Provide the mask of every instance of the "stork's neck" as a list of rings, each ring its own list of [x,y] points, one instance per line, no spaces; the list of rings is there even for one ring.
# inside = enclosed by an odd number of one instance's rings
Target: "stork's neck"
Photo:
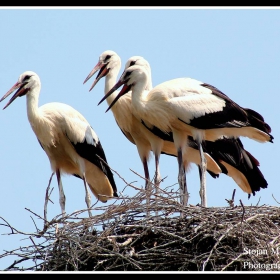
[[[149,102],[147,102],[147,95],[149,91],[145,90],[145,84],[141,83],[137,83],[133,85],[132,90],[132,103],[134,108],[138,111],[144,114],[148,113],[149,109]]]
[[[170,114],[167,103],[164,98],[161,97],[159,93],[157,96],[157,92],[153,88],[151,91],[145,90],[145,83],[143,83],[138,80],[132,87],[132,94],[131,92],[132,100],[133,114],[137,115],[137,117],[141,119],[149,126],[155,126],[161,130],[167,132],[171,132],[170,118],[169,116]]]
[[[116,83],[119,70],[120,69],[112,68],[114,69],[110,69],[109,73],[106,76],[105,81],[105,85],[104,94],[106,94]],[[108,104],[109,106],[115,98],[117,94],[117,91],[115,91],[106,99]]]
[[[149,91],[150,90],[153,88],[152,82],[151,71],[149,71],[149,75],[147,80],[147,84],[146,85],[145,90]]]
[[[37,87],[33,89],[26,95],[27,109],[27,113],[29,121],[31,124],[31,125],[39,121],[39,117],[38,106],[39,96],[40,88]]]

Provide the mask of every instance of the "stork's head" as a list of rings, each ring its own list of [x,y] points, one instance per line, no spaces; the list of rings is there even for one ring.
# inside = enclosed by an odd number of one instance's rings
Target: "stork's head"
[[[0,100],[0,102],[7,98],[10,94],[16,90],[17,90],[15,93],[3,109],[7,108],[17,97],[21,97],[29,93],[31,89],[36,88],[34,87],[40,86],[40,79],[38,75],[35,72],[31,71],[26,71],[20,75],[18,80],[14,85]]]
[[[127,93],[135,87],[137,86],[138,87],[140,92],[144,91],[146,87],[148,80],[149,73],[148,72],[145,67],[144,67],[140,65],[134,65],[129,67],[122,73],[122,74],[117,83],[113,86],[109,92],[107,92],[98,104],[99,105],[100,104],[115,91],[121,86],[123,85],[123,87],[119,93],[110,105],[106,111],[107,112],[117,101],[120,97]]]
[[[84,85],[99,69],[99,72],[94,81],[89,91],[93,90],[92,89],[97,83],[101,78],[114,73],[118,73],[121,67],[121,60],[119,56],[118,56],[116,52],[110,50],[106,50],[108,51],[103,52],[99,57],[98,63],[96,65],[86,78],[84,82]]]
[[[149,77],[147,84],[145,89],[147,90],[151,90],[152,89],[152,85],[151,68],[149,62],[141,56],[133,56],[129,58],[125,65],[125,70],[131,66],[135,65],[139,65],[144,67],[149,75],[148,77]]]

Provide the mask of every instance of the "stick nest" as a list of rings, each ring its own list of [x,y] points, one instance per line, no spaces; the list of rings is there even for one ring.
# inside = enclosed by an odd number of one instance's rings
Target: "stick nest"
[[[203,208],[199,206],[192,206],[182,207],[178,201],[178,194],[164,189],[158,196],[153,195],[148,204],[145,190],[137,188],[137,193],[133,198],[121,197],[109,205],[92,208],[93,217],[80,217],[82,213],[87,214],[87,210],[78,211],[66,216],[59,215],[50,221],[46,220],[46,210],[44,218],[32,213],[43,222],[44,226],[42,230],[37,229],[35,233],[24,233],[17,230],[2,218],[5,223],[0,225],[8,228],[11,234],[18,234],[27,236],[30,240],[30,245],[13,250],[0,255],[0,259],[9,256],[14,256],[16,260],[4,271],[276,271],[280,270],[280,207],[260,206],[248,206],[244,207],[241,200],[239,205],[234,205],[234,200],[229,200],[229,207],[215,207]],[[28,266],[24,265],[27,261]]]

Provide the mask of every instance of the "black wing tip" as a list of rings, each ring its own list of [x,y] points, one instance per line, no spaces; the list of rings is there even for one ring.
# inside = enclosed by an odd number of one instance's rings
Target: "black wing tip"
[[[211,175],[211,177],[215,178],[213,179],[219,178],[219,174],[217,174],[209,170],[206,171]],[[199,166],[198,165],[198,167],[199,167]]]
[[[268,185],[267,181],[263,178],[264,182],[263,182],[264,184],[263,185],[259,185],[259,186],[254,188],[254,190],[251,189],[252,193],[248,194],[248,199],[250,199],[251,195],[255,196],[256,192],[260,191],[261,189],[265,189],[269,186]]]

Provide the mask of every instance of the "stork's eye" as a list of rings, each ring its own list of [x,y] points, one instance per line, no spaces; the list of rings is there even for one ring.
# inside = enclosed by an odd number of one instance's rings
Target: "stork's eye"
[[[23,81],[27,82],[30,78],[32,76],[30,75],[26,75],[23,79]]]
[[[132,72],[133,71],[127,71],[124,77],[124,79],[128,79],[130,76]]]
[[[104,62],[105,60],[105,62],[111,58],[111,55],[107,55],[105,58]]]
[[[136,61],[136,60],[132,61],[131,61],[129,65],[130,66],[131,66],[135,65]]]

